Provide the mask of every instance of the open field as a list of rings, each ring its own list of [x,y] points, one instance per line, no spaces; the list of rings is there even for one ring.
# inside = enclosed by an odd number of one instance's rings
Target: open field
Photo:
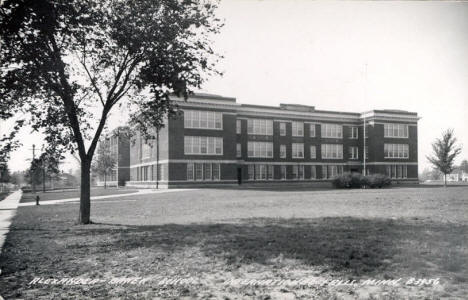
[[[75,203],[44,206],[20,207],[0,258],[0,295],[7,299],[91,299],[100,298],[137,299],[171,298],[232,299],[359,299],[444,298],[463,299],[468,293],[468,187],[433,188],[418,187],[381,190],[288,190],[283,192],[260,189],[205,189],[172,193],[113,198],[92,202],[92,218],[95,224],[84,226],[75,224],[79,206]],[[336,279],[362,281],[369,278],[382,279],[403,279],[397,286],[356,285],[352,286],[327,284],[323,285],[289,286],[285,285],[257,286],[229,284],[231,279],[305,279],[321,280]],[[35,277],[51,278],[74,277],[103,279],[102,283],[90,285],[67,285],[27,284]],[[419,287],[403,284],[410,278],[440,278],[440,284]],[[116,285],[108,282],[111,278],[133,277],[147,278],[147,283]],[[162,277],[195,279],[198,283],[161,285],[159,281]]]
[[[35,202],[36,195],[39,195],[40,201],[53,200],[73,198],[79,198],[80,194],[78,189],[72,189],[74,190],[58,191],[54,191],[38,192],[34,194],[30,192],[24,194],[23,199],[22,197],[21,202]],[[91,196],[101,196],[117,194],[124,194],[136,192],[138,191],[136,189],[118,188],[114,188],[108,187],[110,188],[105,189],[101,187],[92,187],[91,190]]]

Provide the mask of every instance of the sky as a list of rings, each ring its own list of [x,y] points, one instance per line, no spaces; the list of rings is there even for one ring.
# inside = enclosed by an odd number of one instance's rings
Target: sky
[[[202,91],[237,98],[237,102],[246,104],[275,105],[282,103],[310,104],[320,110],[330,110],[362,112],[374,109],[397,109],[417,112],[421,118],[418,125],[418,139],[419,171],[430,166],[425,157],[431,153],[431,144],[445,129],[453,128],[459,142],[464,148],[456,163],[468,157],[468,2],[428,2],[424,1],[406,2],[381,1],[377,2],[283,1],[223,0],[217,14],[226,21],[220,35],[214,38],[213,48],[224,56],[218,67],[225,74],[221,77],[212,77],[204,85]],[[41,145],[41,137],[24,129],[20,135],[24,146],[13,153],[10,165],[11,170],[22,170],[28,167],[32,144]],[[119,125],[125,112],[115,112],[109,123],[109,129]],[[69,157],[61,167],[65,170],[78,167],[75,160]]]

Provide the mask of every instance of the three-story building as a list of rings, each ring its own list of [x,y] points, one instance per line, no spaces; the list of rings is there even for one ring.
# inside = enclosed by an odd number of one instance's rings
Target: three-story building
[[[130,150],[130,181],[127,185],[147,187],[180,187],[251,183],[259,182],[268,183],[294,182],[312,184],[329,183],[330,179],[344,172],[380,173],[387,175],[397,182],[417,181],[418,173],[417,140],[417,114],[412,112],[389,110],[375,110],[363,113],[342,112],[317,110],[313,106],[282,104],[278,107],[240,104],[233,98],[210,95],[195,95],[186,100],[173,98],[183,112],[179,117],[167,119],[164,127],[157,134],[158,138],[146,142],[138,135]]]

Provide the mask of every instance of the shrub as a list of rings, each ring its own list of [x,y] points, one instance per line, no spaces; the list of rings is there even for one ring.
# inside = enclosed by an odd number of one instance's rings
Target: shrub
[[[359,173],[344,173],[341,175],[337,176],[332,179],[332,183],[333,187],[338,188],[360,188],[364,187],[377,188],[388,187],[391,183],[391,179],[383,174],[376,174],[365,176]]]
[[[381,174],[373,174],[368,176],[369,184],[370,187],[373,188],[379,188],[386,187],[391,185],[391,180],[388,176]]]

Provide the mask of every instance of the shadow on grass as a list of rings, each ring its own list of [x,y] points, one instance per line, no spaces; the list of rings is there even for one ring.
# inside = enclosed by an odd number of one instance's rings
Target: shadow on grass
[[[197,247],[205,256],[225,260],[228,265],[237,266],[255,263],[269,265],[279,258],[297,260],[300,264],[322,267],[327,270],[362,276],[378,274],[386,270],[393,263],[400,264],[413,271],[421,267],[421,272],[431,271],[425,267],[427,261],[438,265],[441,270],[459,263],[468,258],[466,252],[457,249],[466,249],[466,243],[459,239],[468,232],[467,226],[459,226],[452,228],[446,224],[417,224],[411,221],[384,219],[363,219],[346,217],[336,218],[302,219],[283,219],[265,218],[245,219],[240,223],[195,224],[185,225],[172,224],[156,226],[128,226],[121,224],[94,224],[94,229],[75,231],[76,235],[117,235],[115,244],[111,245],[104,243],[102,247],[125,251],[140,248],[160,250],[167,253],[182,251],[188,247]],[[444,254],[447,246],[457,253],[452,253],[450,262]],[[109,228],[98,228],[104,226]]]

